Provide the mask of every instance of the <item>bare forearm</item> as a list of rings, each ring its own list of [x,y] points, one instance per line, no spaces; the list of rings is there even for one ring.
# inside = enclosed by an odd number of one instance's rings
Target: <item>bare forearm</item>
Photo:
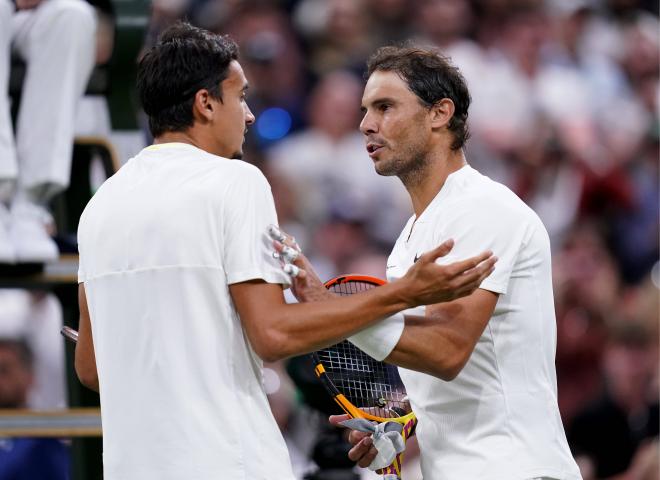
[[[296,304],[285,304],[281,299],[281,292],[273,291],[273,285],[265,284],[239,284],[230,286],[231,292],[250,340],[258,354],[267,361],[308,352],[333,344],[387,316],[410,307],[411,303],[406,298],[404,290],[396,281],[375,289],[348,297],[339,297],[329,294],[321,300],[312,303]],[[258,288],[260,302],[250,302],[251,295],[246,292]],[[263,321],[265,315],[269,321]]]
[[[454,378],[462,366],[463,350],[461,346],[465,343],[455,331],[439,323],[436,318],[410,316],[405,315],[405,326],[402,336],[394,349],[385,361],[392,364],[412,370],[428,374],[448,381]]]
[[[409,369],[426,373],[448,381],[452,380],[458,375],[469,359],[494,310],[498,296],[491,292],[480,289],[468,297],[450,302],[428,306],[424,317],[418,316],[406,316],[403,334],[392,353],[387,357],[386,361]]]

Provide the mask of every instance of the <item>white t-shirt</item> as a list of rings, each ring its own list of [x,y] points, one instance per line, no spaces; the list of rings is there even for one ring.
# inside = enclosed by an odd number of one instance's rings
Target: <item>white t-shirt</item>
[[[285,444],[270,410],[262,380],[262,363],[248,342],[228,291],[228,285],[256,278],[285,285],[288,280],[272,257],[266,227],[277,220],[269,184],[258,169],[242,161],[221,158],[186,144],[172,143],[148,147],[133,158],[100,188],[83,213],[79,226],[80,282],[84,282],[90,314],[99,379],[103,427],[104,473],[105,480],[262,480],[294,478]]]
[[[565,480],[581,479],[580,474],[569,450],[558,409],[555,365],[556,327],[551,278],[550,245],[546,231],[536,214],[508,189],[467,166],[449,176],[441,190],[417,220],[411,218],[399,238],[388,261],[388,281],[401,277],[414,262],[415,258],[449,238],[456,240],[453,250],[438,262],[445,264],[472,256],[490,248],[499,259],[494,272],[481,284],[481,288],[498,293],[499,297],[494,313],[465,367],[453,381],[446,382],[426,374],[400,368],[400,373],[419,421],[417,435],[422,455],[421,462],[425,480],[519,480],[545,476]],[[423,307],[408,312],[423,316]]]

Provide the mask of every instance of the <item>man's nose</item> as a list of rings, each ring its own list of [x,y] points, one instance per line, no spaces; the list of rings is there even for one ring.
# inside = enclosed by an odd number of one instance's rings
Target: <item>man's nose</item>
[[[373,117],[367,112],[362,119],[359,128],[362,133],[366,135],[368,134],[377,132],[377,124],[373,121]]]

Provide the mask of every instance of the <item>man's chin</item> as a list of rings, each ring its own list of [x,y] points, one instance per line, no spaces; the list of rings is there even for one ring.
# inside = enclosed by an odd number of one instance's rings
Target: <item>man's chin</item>
[[[392,176],[396,175],[396,172],[392,165],[382,160],[374,162],[374,167],[377,174],[383,176]]]

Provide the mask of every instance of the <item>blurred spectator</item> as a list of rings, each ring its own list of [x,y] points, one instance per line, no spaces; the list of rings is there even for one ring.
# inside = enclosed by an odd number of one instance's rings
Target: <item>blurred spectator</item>
[[[601,384],[601,362],[607,334],[607,324],[609,317],[617,311],[618,291],[622,288],[614,260],[606,249],[598,230],[593,224],[584,224],[570,232],[563,248],[553,259],[553,286],[555,297],[557,324],[557,345],[556,362],[559,387],[558,392],[559,405],[565,425],[570,425],[575,414],[598,395]]]
[[[297,24],[306,36],[306,42],[309,47],[308,63],[312,71],[319,76],[340,69],[350,70],[356,73],[363,73],[366,60],[377,45],[375,37],[371,34],[371,20],[368,9],[367,0],[303,0],[299,7],[297,17]],[[309,22],[308,18],[314,18],[319,19],[312,24],[317,28],[304,28]]]
[[[303,126],[306,79],[301,49],[289,19],[282,10],[274,6],[254,4],[247,1],[244,7],[237,9],[236,14],[223,30],[238,42],[241,49],[241,64],[250,83],[249,98],[250,107],[257,118],[248,141],[255,142],[257,147],[263,149]]]
[[[417,9],[411,8],[409,0],[367,0],[367,6],[371,22],[371,29],[375,45],[379,46],[389,44],[405,41],[414,36],[414,29],[412,25],[412,19],[419,16]]]
[[[592,404],[576,416],[567,435],[575,456],[585,456],[595,468],[595,478],[607,478],[623,473],[630,468],[638,448],[650,439],[657,439],[660,420],[658,413],[658,392],[651,388],[653,375],[657,375],[658,363],[657,349],[655,345],[656,338],[639,323],[623,322],[614,326],[604,354],[604,375],[605,387],[600,397]]]
[[[268,154],[269,169],[289,179],[295,193],[298,217],[308,227],[314,227],[334,217],[351,222],[365,222],[374,238],[392,242],[398,230],[411,213],[403,186],[394,178],[379,177],[366,153],[364,140],[358,130],[362,83],[360,79],[345,71],[337,71],[324,76],[311,94],[308,105],[309,128],[290,136],[273,147]]]
[[[35,480],[39,479],[62,480],[69,478],[69,450],[59,440],[48,438],[1,438],[0,443],[0,480]],[[32,353],[26,342],[19,340],[11,340],[4,338],[0,338],[0,408],[7,409],[26,408],[29,391],[34,379],[33,374],[33,360]]]
[[[48,232],[49,215],[45,207],[55,194],[64,189],[69,184],[76,106],[84,91],[95,59],[95,16],[93,8],[81,0],[18,0],[15,5],[7,0],[0,0],[0,263],[52,261],[58,257],[58,249]],[[7,97],[10,59],[13,49],[28,65],[17,122],[15,140],[12,132],[9,101]]]
[[[475,27],[473,11],[469,0],[417,0],[417,12],[415,25],[419,32],[417,42],[428,43],[440,48],[444,55],[449,56],[464,76],[468,82],[468,87],[472,90],[472,85],[479,83],[483,60],[483,51],[471,38]]]
[[[22,290],[0,289],[0,337],[18,339],[24,339],[34,354],[33,364],[31,366],[33,381],[28,393],[27,406],[34,409],[61,409],[66,407],[65,372],[65,360],[64,343],[59,333],[62,323],[62,308],[54,295],[41,292],[33,292]]]

